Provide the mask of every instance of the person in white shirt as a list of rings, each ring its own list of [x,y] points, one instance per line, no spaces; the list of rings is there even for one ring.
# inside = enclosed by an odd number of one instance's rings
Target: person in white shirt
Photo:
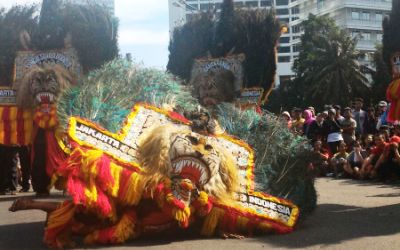
[[[366,111],[362,110],[363,104],[363,99],[361,98],[356,98],[354,103],[355,105],[353,113],[353,115],[352,115],[357,124],[356,130],[356,134],[357,138],[364,134],[364,122],[366,118],[367,114]]]

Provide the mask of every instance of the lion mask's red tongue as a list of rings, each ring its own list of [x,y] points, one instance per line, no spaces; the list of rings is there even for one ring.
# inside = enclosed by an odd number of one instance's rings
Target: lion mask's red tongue
[[[50,103],[50,97],[47,95],[41,95],[40,98],[40,102],[43,103]]]
[[[192,183],[196,184],[199,183],[199,182],[201,175],[200,171],[194,167],[184,167],[179,175],[185,179],[189,179]]]

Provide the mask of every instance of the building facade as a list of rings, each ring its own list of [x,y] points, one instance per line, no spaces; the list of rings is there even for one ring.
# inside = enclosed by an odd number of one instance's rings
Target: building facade
[[[382,26],[382,22],[385,16],[388,15],[391,10],[392,4],[391,0],[315,0],[298,0],[299,10],[300,12],[299,19],[289,24],[292,27],[298,27],[302,20],[307,19],[309,14],[313,14],[318,16],[327,15],[334,19],[337,25],[342,28],[347,30],[351,36],[358,38],[358,42],[356,47],[358,51],[364,52],[364,58],[360,58],[360,63],[368,67],[372,67],[373,53],[377,44],[381,44],[383,31]],[[293,47],[300,43],[300,39],[296,40],[293,40]],[[296,53],[292,56],[296,57]]]

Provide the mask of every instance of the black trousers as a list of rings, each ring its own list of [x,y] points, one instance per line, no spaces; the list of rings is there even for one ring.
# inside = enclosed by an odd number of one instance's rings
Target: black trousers
[[[21,147],[20,147],[18,152],[19,154],[20,163],[21,167],[22,181],[21,185],[24,190],[29,190],[30,188],[31,169],[30,162],[30,151],[28,146],[23,146]]]
[[[33,156],[32,169],[32,182],[33,190],[38,193],[48,193],[48,186],[50,183],[50,178],[46,172],[46,147],[47,147],[46,143],[45,132],[43,129],[39,129],[33,143],[33,148],[32,150],[34,154]]]
[[[1,171],[0,178],[0,191],[3,192],[7,190],[12,191],[16,191],[17,189],[18,184],[17,175],[18,153],[18,147],[6,146],[1,145],[0,148]]]

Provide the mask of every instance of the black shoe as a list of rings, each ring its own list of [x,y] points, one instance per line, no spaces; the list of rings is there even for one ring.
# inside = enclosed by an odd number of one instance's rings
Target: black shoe
[[[23,188],[18,191],[20,193],[29,192],[29,188]]]

